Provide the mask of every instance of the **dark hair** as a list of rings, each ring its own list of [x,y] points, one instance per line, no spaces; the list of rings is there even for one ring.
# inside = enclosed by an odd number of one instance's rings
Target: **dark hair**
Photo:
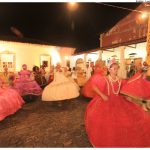
[[[34,66],[32,70],[35,72],[37,71],[35,70],[39,70],[39,67],[38,66]]]
[[[146,66],[142,68],[141,71],[142,73],[146,73],[148,71],[148,67]]]

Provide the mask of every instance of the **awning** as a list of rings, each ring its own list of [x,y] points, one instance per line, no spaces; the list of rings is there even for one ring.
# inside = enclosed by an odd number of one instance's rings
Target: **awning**
[[[121,20],[112,28],[107,32],[100,35],[100,49],[104,49],[118,47],[118,46],[135,44],[137,43],[144,42],[146,41],[147,33],[148,21],[148,17],[146,18],[142,18],[141,15],[142,15],[141,11],[144,12],[150,11],[150,7],[145,4],[147,3],[142,3],[136,10],[140,11],[139,12],[135,11],[133,11],[127,16]],[[109,19],[111,19],[110,17]]]

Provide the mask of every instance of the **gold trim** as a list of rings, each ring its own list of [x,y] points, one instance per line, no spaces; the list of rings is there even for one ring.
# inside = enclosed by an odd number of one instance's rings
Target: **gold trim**
[[[131,80],[127,82],[127,84],[139,79],[143,74],[142,72],[141,74],[134,79]]]

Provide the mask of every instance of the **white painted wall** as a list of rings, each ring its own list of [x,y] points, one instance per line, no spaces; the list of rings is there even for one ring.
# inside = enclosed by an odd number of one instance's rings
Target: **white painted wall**
[[[126,47],[125,50],[125,59],[129,58],[130,55],[128,54],[133,53],[137,53],[137,55],[135,55],[135,59],[136,58],[142,57],[144,61],[146,57],[147,52],[146,54],[146,42],[142,42],[144,43],[140,43],[136,45],[136,47],[137,48]],[[102,60],[106,60],[110,58],[111,60],[113,57],[111,56],[115,55],[118,57],[115,57],[116,59],[120,59],[120,48],[118,47],[110,50],[114,52],[107,51],[103,51],[102,56]],[[70,60],[72,66],[74,66],[77,59],[78,58],[83,58],[84,60],[84,54],[80,55],[72,56]],[[93,59],[91,60],[95,62],[98,58],[98,50],[97,53],[96,51],[97,55],[89,54],[91,53],[87,54],[87,62],[89,58]],[[130,45],[134,47],[135,45]]]
[[[10,52],[15,53],[16,59],[16,71],[19,71],[21,68],[22,64],[27,64],[28,68],[29,69],[33,69],[31,68],[35,65],[39,66],[40,64],[40,55],[42,55],[46,54],[51,56],[51,61],[54,66],[57,62],[61,62],[64,67],[66,64],[65,59],[63,59],[67,56],[71,56],[74,52],[75,49],[73,48],[60,47],[44,45],[36,44],[22,43],[18,42],[0,41],[0,53],[5,51],[9,51]],[[47,69],[49,69],[48,67]]]
[[[146,49],[146,42],[142,43],[137,44],[136,48],[134,48],[126,47],[125,52],[125,58],[129,58],[129,54],[132,53],[137,53],[137,55],[135,55],[135,58],[143,57],[141,58],[145,59],[147,54]],[[131,45],[134,46],[136,45]]]
[[[145,59],[147,53],[146,52],[146,42],[142,43],[140,43],[136,45],[136,47],[137,48],[126,47],[125,50],[125,56],[124,54],[125,58],[125,59],[129,58],[130,55],[128,54],[132,53],[136,53],[138,55],[135,55],[135,58],[143,57],[141,58]],[[118,47],[114,49],[112,49],[110,50],[114,50],[114,52],[104,51],[103,50],[102,56],[102,60],[106,60],[113,57],[110,56],[116,55],[117,56],[116,59],[120,59],[120,48]],[[130,45],[134,47],[135,45]]]
[[[89,53],[88,55],[87,53],[86,61],[87,63],[89,59],[94,62],[98,59],[98,53]]]

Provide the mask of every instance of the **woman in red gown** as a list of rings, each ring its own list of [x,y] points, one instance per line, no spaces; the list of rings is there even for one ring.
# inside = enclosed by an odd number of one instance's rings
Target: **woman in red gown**
[[[94,92],[92,88],[91,89],[92,83],[93,83],[95,79],[99,78],[99,77],[104,75],[106,71],[106,69],[103,65],[102,67],[102,64],[98,63],[95,65],[94,73],[90,78],[85,84],[83,88],[82,89],[82,94],[86,97],[93,98],[96,93],[95,94],[95,90]]]
[[[138,105],[134,103],[129,101],[124,97],[119,94],[121,87],[126,83],[117,77],[117,73],[119,68],[118,64],[114,63],[109,68],[110,75],[106,76],[102,76],[96,79],[93,83],[92,87],[96,93],[97,93],[89,104],[86,111],[85,118],[85,125],[88,136],[91,143],[94,147],[146,147],[150,147],[150,115],[146,112]]]
[[[136,73],[133,77],[129,79],[126,85],[121,89],[121,93],[133,99],[138,101],[145,102],[145,105],[143,105],[143,108],[146,110],[150,109],[150,84],[149,77],[147,75],[148,65],[146,68],[146,65],[143,69]]]

